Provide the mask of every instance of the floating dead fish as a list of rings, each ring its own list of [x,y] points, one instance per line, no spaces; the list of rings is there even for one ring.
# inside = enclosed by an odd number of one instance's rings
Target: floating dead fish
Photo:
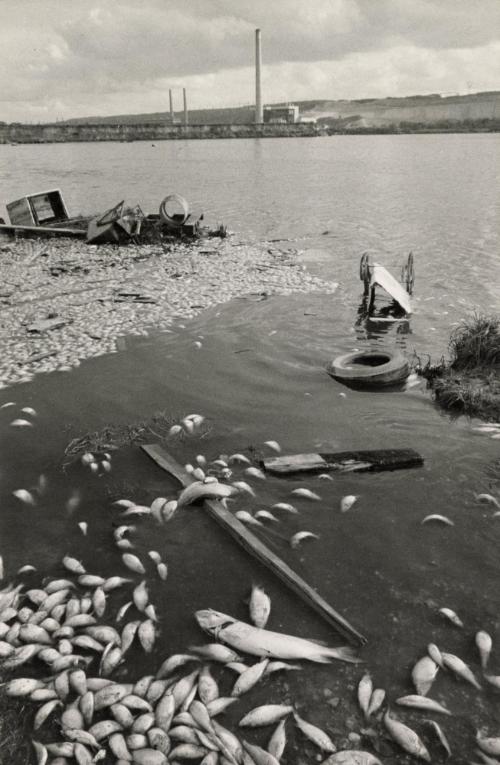
[[[302,733],[313,743],[322,750],[328,753],[332,753],[336,752],[336,747],[331,739],[324,731],[301,718],[298,714],[294,712],[294,719],[297,726]]]
[[[435,661],[428,656],[424,656],[414,665],[412,672],[412,679],[418,694],[424,696],[427,694],[431,687],[438,672],[439,668]]]
[[[189,434],[191,434],[194,432],[195,426],[192,420],[187,418],[186,418],[181,421],[181,423],[185,432]]]
[[[268,743],[267,750],[278,762],[280,761],[286,746],[286,733],[285,729],[286,723],[286,717],[279,722]]]
[[[270,660],[266,658],[261,661],[245,669],[239,676],[235,683],[231,692],[231,696],[241,696],[255,686],[265,674],[265,671]]]
[[[480,691],[481,687],[468,666],[457,656],[446,652],[442,652],[442,655],[444,666],[450,669],[454,674],[468,682]]]
[[[20,574],[26,573],[33,572],[37,570],[33,565],[27,564],[18,569],[17,573]]]
[[[500,675],[490,675],[483,672],[483,676],[485,680],[497,690],[500,690]]]
[[[20,411],[25,414],[35,417],[37,416],[37,414],[36,410],[31,407],[23,407]]]
[[[242,743],[244,748],[242,755],[244,765],[261,765],[279,765],[278,760],[268,752],[257,745],[251,744],[243,739]]]
[[[500,737],[489,737],[485,735],[478,731],[476,735],[476,740],[481,750],[488,755],[495,757],[498,757],[500,754]]]
[[[187,663],[194,661],[200,661],[199,657],[189,654],[173,654],[165,660],[159,668],[156,674],[156,679],[162,679],[168,677],[174,673],[179,667],[183,666]]]
[[[128,601],[120,607],[115,618],[117,622],[120,622],[132,604],[132,601]]]
[[[36,501],[32,493],[25,489],[18,489],[13,492],[13,495],[18,499],[25,504],[32,506],[36,506]]]
[[[250,496],[255,497],[255,493],[251,486],[245,481],[234,481],[231,485],[240,492],[244,492],[249,494]]]
[[[174,425],[169,429],[168,436],[172,437],[173,436],[177,435],[182,432],[183,432],[183,430],[181,426],[176,424],[177,425]]]
[[[133,554],[129,553],[124,553],[122,556],[122,560],[125,566],[135,573],[144,574],[146,573],[145,569],[142,563],[138,557]]]
[[[280,522],[278,518],[276,518],[273,514],[266,510],[260,510],[256,512],[254,517],[257,519],[264,518],[262,519],[268,520],[279,523]]]
[[[168,500],[163,497],[158,497],[151,503],[150,510],[151,514],[158,522],[162,522],[162,509]]]
[[[102,460],[101,463],[101,468],[102,468],[104,472],[110,472],[111,470],[111,463],[107,460]]]
[[[449,758],[452,754],[450,746],[446,737],[444,733],[438,723],[433,720],[427,719],[423,722],[432,728],[438,740],[443,748],[446,752]]]
[[[11,427],[32,427],[33,423],[25,419],[19,418],[14,420],[10,423]]]
[[[438,514],[430,514],[423,519],[421,523],[423,524],[434,521],[451,526],[455,526],[454,522],[445,516]]]
[[[198,681],[198,694],[203,704],[207,704],[220,696],[218,685],[212,675],[208,666],[203,666],[199,674]]]
[[[410,754],[426,761],[430,763],[430,754],[417,734],[410,728],[399,721],[390,717],[389,712],[384,715],[384,723],[391,737],[400,747]]]
[[[322,480],[326,480],[333,481],[333,477],[331,475],[324,473],[318,475],[318,479]]]
[[[306,531],[300,531],[294,534],[290,540],[290,544],[292,548],[296,549],[304,539],[310,538],[319,539],[320,537],[312,532]]]
[[[194,469],[192,474],[194,478],[198,481],[204,481],[206,477],[204,470],[200,467],[199,466]]]
[[[298,488],[293,490],[292,490],[291,494],[295,496],[301,497],[307,499],[315,501],[320,501],[321,497],[314,492],[306,488]]]
[[[298,514],[299,511],[291,504],[282,502],[272,505],[272,509],[282,510],[293,514]]]
[[[64,567],[68,570],[73,573],[81,574],[85,574],[86,571],[81,562],[69,556],[64,556],[62,562]]]
[[[369,717],[368,710],[373,691],[373,686],[372,679],[369,673],[365,673],[359,682],[357,691],[358,701],[360,708],[366,720]]]
[[[439,613],[453,624],[458,627],[463,628],[464,624],[455,612],[451,609],[444,607],[439,609]]]
[[[172,518],[177,510],[178,504],[177,500],[169,500],[163,505],[161,513],[163,522],[169,522]]]
[[[271,602],[269,597],[261,587],[254,585],[252,588],[249,604],[249,608],[250,618],[252,622],[256,627],[261,628],[265,627],[269,618],[271,607]]]
[[[278,671],[286,671],[301,670],[302,668],[301,666],[281,661],[271,661],[267,666],[265,672],[266,676]]]
[[[0,410],[3,409],[11,407],[16,405],[15,402],[6,402],[0,406]]]
[[[229,456],[228,461],[229,465],[233,462],[242,462],[242,463],[250,465],[251,464],[249,459],[244,455],[240,453],[236,453],[234,454]],[[223,465],[224,468],[227,465]]]
[[[438,702],[425,696],[415,695],[406,695],[408,696],[401,697],[396,700],[396,703],[400,705],[424,710],[442,713],[451,716],[452,713]]]
[[[151,514],[151,509],[149,506],[139,505],[134,504],[126,509],[123,513],[123,517],[131,515],[146,515]]]
[[[262,523],[251,515],[248,511],[240,510],[235,513],[235,517],[241,522],[250,525],[258,526],[263,527]]]
[[[215,484],[206,484],[202,482],[196,481],[182,491],[178,499],[178,508],[188,505],[200,498],[209,499],[219,499],[233,496],[237,493],[236,488],[219,483]]]
[[[245,469],[245,474],[251,477],[260,479],[261,480],[266,480],[266,476],[263,472],[263,471],[256,467],[252,466]]]
[[[92,473],[98,473],[99,467],[98,463],[96,462],[91,462],[89,466]]]
[[[269,440],[264,442],[264,445],[268,446],[269,448],[278,453],[282,452],[281,451],[281,447],[279,443],[277,441],[273,440]]]
[[[486,493],[476,494],[475,498],[478,502],[486,504],[492,504],[498,508],[500,508],[500,503],[497,498],[490,494]]]
[[[342,498],[340,504],[341,512],[347,512],[356,502],[358,498],[356,495],[347,495]]]
[[[369,718],[380,710],[385,699],[386,694],[385,690],[381,689],[375,689],[372,694],[369,704],[367,712],[367,717]]]
[[[194,341],[193,345],[198,349],[201,349],[202,347],[202,343],[199,341]]]
[[[130,500],[125,499],[121,499],[113,502],[113,504],[118,506],[121,507],[128,508],[132,507],[136,504]]]
[[[258,727],[270,725],[277,723],[283,718],[291,714],[294,710],[292,706],[280,704],[268,704],[254,708],[243,717],[238,723],[239,727]]]
[[[476,633],[475,638],[475,642],[479,652],[480,656],[481,666],[483,670],[486,669],[492,648],[492,640],[489,634],[482,630]]]
[[[371,753],[358,750],[344,750],[331,755],[328,759],[323,762],[322,765],[382,765],[381,761]]]
[[[329,663],[332,658],[353,663],[360,663],[359,659],[351,647],[342,647],[334,648],[317,644],[312,641],[285,634],[273,632],[240,622],[225,614],[209,609],[196,612],[195,616],[200,627],[221,641],[245,653],[265,657],[296,660],[305,659],[322,663]],[[230,661],[238,661],[239,657],[230,659]]]
[[[107,579],[103,585],[103,591],[108,592],[132,581],[130,578],[126,578],[118,576],[112,576]]]
[[[83,535],[87,535],[88,527],[88,523],[84,521],[78,523],[78,527],[79,527],[83,534]]]
[[[158,576],[164,581],[166,581],[168,574],[168,568],[166,564],[162,562],[156,565]]]
[[[430,657],[439,667],[443,668],[443,661],[441,652],[437,645],[430,643],[427,647],[428,653]]]

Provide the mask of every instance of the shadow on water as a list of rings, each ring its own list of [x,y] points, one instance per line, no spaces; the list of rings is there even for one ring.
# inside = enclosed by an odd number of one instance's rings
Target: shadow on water
[[[426,460],[423,468],[393,472],[337,475],[330,481],[309,477],[253,481],[258,499],[240,499],[240,507],[253,510],[292,500],[301,513],[281,516],[276,533],[258,529],[257,534],[370,639],[363,654],[378,686],[386,688],[391,697],[410,691],[409,670],[430,641],[465,658],[477,672],[478,662],[470,637],[476,629],[497,630],[500,599],[497,586],[499,529],[488,510],[476,505],[473,494],[491,485],[484,470],[497,454],[491,442],[472,433],[463,418],[454,422],[439,413],[424,390],[351,391],[329,377],[324,369],[328,361],[360,340],[355,333],[342,334],[342,305],[329,295],[313,294],[241,300],[210,311],[174,332],[127,340],[127,351],[85,362],[71,373],[57,373],[2,392],[0,404],[12,399],[39,411],[34,428],[16,430],[8,426],[17,407],[0,410],[2,443],[1,522],[2,551],[8,576],[29,561],[39,570],[27,578],[36,585],[42,575],[60,573],[60,559],[68,552],[83,560],[90,572],[126,574],[111,534],[122,518],[112,501],[123,496],[148,505],[156,496],[175,497],[178,487],[135,446],[113,453],[111,474],[92,475],[79,462],[61,472],[63,449],[72,438],[110,423],[124,423],[146,419],[158,409],[170,412],[173,421],[193,411],[205,415],[207,425],[202,435],[171,440],[168,448],[180,463],[193,462],[198,453],[210,458],[253,448],[265,453],[264,440],[277,439],[285,453],[414,447]],[[211,607],[246,619],[245,600],[252,582],[262,583],[273,599],[271,628],[336,643],[343,641],[260,565],[252,560],[197,506],[178,513],[170,523],[159,528],[150,520],[139,520],[133,539],[142,560],[156,548],[170,565],[167,583],[159,581],[148,561],[148,586],[161,615],[161,636],[151,658],[134,648],[130,656],[135,676],[157,665],[166,655],[206,641],[193,619],[195,609]],[[309,667],[297,676],[270,681],[239,704],[228,720],[235,722],[249,704],[294,698],[311,719],[345,735],[356,714],[352,689],[361,670],[337,663],[330,668]],[[470,724],[493,723],[499,715],[489,693],[476,705],[476,692],[443,676],[436,683],[436,698],[444,699],[458,716],[446,729],[460,741],[470,741]],[[12,494],[13,489],[35,486],[41,471],[48,476],[48,488],[35,507],[24,507]],[[438,606],[454,607],[468,623],[464,633],[451,627],[437,615]],[[420,524],[429,512],[445,513],[455,522],[454,528]],[[320,536],[293,551],[287,539],[304,528]],[[292,498],[291,489],[304,485],[321,495],[321,503]],[[358,495],[357,504],[347,513],[339,512],[341,496]],[[74,490],[81,492],[81,505],[69,514],[65,502]],[[125,591],[112,599],[111,614],[128,599]],[[335,710],[323,703],[329,692],[341,700]],[[87,520],[88,536],[83,536],[76,523]],[[402,716],[415,723],[419,716],[411,713]],[[246,478],[240,467],[233,475]]]

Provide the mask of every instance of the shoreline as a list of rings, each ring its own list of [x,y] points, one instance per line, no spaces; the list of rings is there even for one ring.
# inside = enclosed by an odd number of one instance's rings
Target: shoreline
[[[70,240],[0,242],[0,259],[3,275],[0,297],[2,312],[0,323],[0,389],[17,383],[28,382],[37,373],[69,370],[78,366],[82,360],[120,350],[120,339],[127,335],[147,335],[151,331],[167,331],[177,322],[195,317],[206,309],[252,293],[271,295],[318,291],[333,293],[338,285],[309,274],[305,266],[297,261],[297,250],[271,247],[265,243],[249,245],[231,238],[222,241],[204,237],[194,242],[156,245],[96,246]]]

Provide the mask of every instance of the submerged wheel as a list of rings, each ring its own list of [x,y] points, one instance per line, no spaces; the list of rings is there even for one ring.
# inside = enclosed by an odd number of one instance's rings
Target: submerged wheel
[[[383,350],[377,350],[356,352],[342,355],[334,359],[327,367],[328,374],[334,378],[347,384],[362,384],[374,387],[379,387],[396,384],[406,379],[409,373],[409,365],[403,354],[397,351]]]

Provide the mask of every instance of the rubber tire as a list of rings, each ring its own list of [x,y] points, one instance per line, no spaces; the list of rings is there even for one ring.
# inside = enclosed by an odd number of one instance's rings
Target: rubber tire
[[[382,350],[374,350],[370,351],[360,351],[342,355],[334,359],[327,367],[328,374],[334,378],[347,384],[360,384],[372,387],[382,387],[399,383],[405,380],[409,374],[409,365],[404,355],[398,351]],[[371,362],[380,357],[386,357],[387,361],[375,365]]]

